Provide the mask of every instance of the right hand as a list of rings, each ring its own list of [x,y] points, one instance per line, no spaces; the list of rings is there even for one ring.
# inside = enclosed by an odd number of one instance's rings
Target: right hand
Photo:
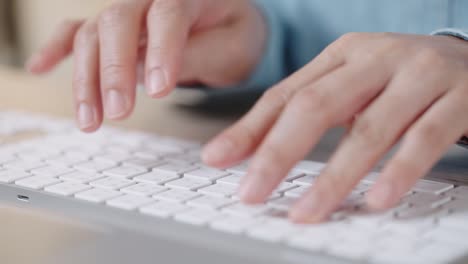
[[[248,78],[261,58],[266,41],[267,30],[263,18],[252,2],[248,0],[117,0],[97,17],[86,20],[64,22],[41,50],[30,59],[27,66],[32,73],[39,74],[47,72],[73,52],[75,61],[73,86],[76,116],[80,129],[86,132],[95,131],[101,125],[104,114],[108,119],[120,120],[130,115],[134,107],[136,85],[141,76],[147,92],[153,99],[165,96],[178,84],[202,84],[209,87],[223,87],[236,84]],[[143,74],[137,74],[140,65]]]

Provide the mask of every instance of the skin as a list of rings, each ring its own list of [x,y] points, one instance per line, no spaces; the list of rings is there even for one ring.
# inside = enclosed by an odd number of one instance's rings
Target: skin
[[[339,206],[352,189],[397,142],[401,140],[401,146],[385,167],[377,182],[367,194],[368,207],[379,210],[394,206],[416,181],[426,174],[454,142],[468,131],[468,43],[455,37],[410,35],[387,33],[350,33],[335,41],[310,63],[280,83],[268,90],[248,114],[210,142],[203,151],[203,160],[211,166],[228,167],[251,157],[248,173],[239,190],[243,201],[250,204],[262,203],[286,175],[288,171],[314,147],[326,131],[335,126],[347,125],[348,131],[316,183],[291,209],[290,217],[293,221],[311,223],[323,221]],[[168,94],[177,83],[201,83],[210,87],[220,87],[238,83],[247,78],[260,60],[265,44],[267,29],[260,14],[249,1],[185,0],[161,0],[157,1],[118,1],[99,16],[88,20],[65,23],[39,53],[33,57],[27,67],[34,73],[46,72],[73,51],[75,58],[75,79],[74,86],[78,122],[81,129],[88,132],[96,130],[102,121],[103,111],[108,118],[120,119],[129,115],[133,107],[138,63],[145,59],[144,77],[148,94],[156,99]],[[92,107],[92,115],[81,109],[83,102]],[[126,95],[120,102],[112,89]],[[119,101],[118,107],[111,104]]]

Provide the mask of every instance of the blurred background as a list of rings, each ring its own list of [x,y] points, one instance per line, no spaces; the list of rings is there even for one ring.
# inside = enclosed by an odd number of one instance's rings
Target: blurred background
[[[71,18],[84,18],[98,13],[99,11],[110,0],[82,0],[78,1],[74,0],[0,0],[0,64],[18,67],[22,67],[27,57],[40,47],[40,46],[53,31],[58,24],[64,19]],[[57,76],[63,76],[71,71],[70,63],[68,60],[60,69],[51,74]]]

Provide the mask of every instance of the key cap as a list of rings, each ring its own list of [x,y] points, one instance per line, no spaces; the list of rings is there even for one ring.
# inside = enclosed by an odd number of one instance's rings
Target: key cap
[[[439,225],[443,228],[458,229],[465,232],[468,232],[468,212],[466,211],[456,211],[441,217],[439,217],[438,221]]]
[[[45,167],[47,164],[43,162],[37,161],[29,161],[21,160],[18,160],[5,164],[4,165],[5,168],[16,169],[18,170],[29,171],[36,168]]]
[[[205,167],[201,167],[201,168],[185,173],[185,177],[195,178],[204,180],[213,181],[214,181],[225,176],[229,175],[229,173],[218,169]]]
[[[104,154],[97,155],[93,157],[93,160],[100,162],[118,164],[132,158],[129,154],[121,153],[106,153]]]
[[[297,198],[301,197],[303,194],[309,190],[310,190],[310,188],[309,186],[305,186],[303,185],[285,192],[285,194],[284,195],[288,197]]]
[[[125,210],[133,210],[137,209],[137,208],[148,204],[154,202],[154,200],[148,197],[143,196],[139,195],[135,195],[127,194],[107,201],[106,204],[112,207],[114,207]]]
[[[88,183],[92,186],[98,188],[107,189],[111,189],[115,190],[123,188],[131,185],[135,183],[133,181],[122,178],[116,177],[107,177],[102,179]]]
[[[4,164],[15,161],[16,159],[13,155],[9,154],[0,154],[0,164]]]
[[[131,178],[138,175],[143,174],[148,172],[147,169],[131,166],[127,166],[123,165],[125,166],[120,166],[116,167],[106,170],[103,171],[103,174],[107,176],[118,177],[127,178]]]
[[[238,187],[235,185],[219,183],[203,188],[199,189],[198,191],[199,193],[211,196],[220,197],[229,197],[233,195],[237,192]]]
[[[261,221],[257,219],[253,218],[240,217],[236,216],[225,216],[225,217],[215,220],[210,223],[211,228],[219,231],[223,231],[228,233],[239,234],[245,232],[248,228],[253,226],[256,225],[261,224]]]
[[[167,191],[153,195],[153,198],[160,200],[171,202],[177,202],[182,203],[200,196],[200,194],[196,193],[197,192],[182,190],[176,189],[172,189]]]
[[[375,249],[370,245],[362,243],[339,243],[329,245],[327,249],[327,253],[344,258],[350,260],[359,261],[363,261],[368,258],[371,253],[373,253]]]
[[[92,188],[94,189],[86,190],[86,191],[75,194],[75,197],[78,199],[96,203],[101,203],[105,201],[116,197],[121,195],[123,194],[115,190],[98,188]]]
[[[454,187],[452,184],[443,183],[439,182],[424,180],[420,180],[413,186],[413,190],[417,192],[424,192],[438,194],[442,193],[451,189]]]
[[[187,206],[182,204],[172,202],[162,201],[157,201],[157,202],[144,206],[139,209],[141,213],[148,215],[164,218],[167,218],[177,213],[185,211],[190,209],[191,208]]]
[[[176,189],[194,191],[203,187],[211,185],[211,182],[204,180],[196,178],[183,178],[181,179],[175,180],[165,184],[165,186]]]
[[[31,170],[31,173],[36,175],[43,176],[56,177],[65,174],[70,173],[74,171],[73,169],[67,167],[57,166],[47,166]]]
[[[300,231],[302,229],[298,226],[293,224],[288,221],[279,221],[271,220],[269,221],[265,221],[260,225],[252,227],[247,230],[247,235],[253,238],[258,239],[269,242],[277,242],[281,241],[287,237],[285,236],[291,235]]]
[[[407,196],[402,199],[402,203],[407,203],[414,207],[423,206],[429,205],[440,200],[445,198],[435,194],[422,192],[420,192]]]
[[[115,167],[114,163],[104,162],[99,161],[95,160],[91,160],[93,161],[83,162],[85,163],[80,163],[74,166],[75,169],[86,172],[94,173],[99,172]]]
[[[0,182],[5,183],[12,183],[20,179],[32,176],[28,173],[20,170],[8,169],[6,170],[1,170],[0,173]]]
[[[227,168],[226,171],[235,174],[240,174],[242,175],[247,173],[248,167],[248,163],[246,162],[239,164],[230,168]]]
[[[132,179],[138,182],[152,183],[157,184],[164,184],[171,181],[176,180],[180,178],[180,176],[173,174],[165,173],[161,173],[153,171],[142,175],[140,175]]]
[[[126,166],[131,166],[139,168],[144,168],[142,169],[150,170],[153,168],[161,165],[164,164],[164,161],[157,159],[138,158],[134,158],[123,162],[123,165]]]
[[[243,175],[239,174],[231,174],[231,175],[221,178],[216,181],[218,183],[229,184],[236,185],[236,186],[240,185],[240,183],[242,179]]]
[[[24,160],[35,161],[39,161],[53,157],[56,157],[60,155],[60,151],[44,148],[43,149],[37,148],[33,148],[29,149],[23,150],[17,153],[18,157]]]
[[[234,203],[236,202],[230,199],[208,196],[205,195],[194,199],[187,202],[188,206],[204,209],[208,209],[213,210],[221,208]]]
[[[298,199],[297,198],[289,197],[285,196],[278,199],[273,200],[269,202],[268,201],[268,205],[274,208],[285,210],[289,210],[293,204],[297,202]]]
[[[45,187],[44,191],[52,193],[65,196],[69,196],[79,192],[81,192],[92,188],[90,186],[85,184],[74,182],[63,182],[58,184]]]
[[[363,178],[361,182],[369,184],[372,184],[376,182],[380,176],[380,173],[376,172],[372,172],[370,173],[364,178]]]
[[[287,238],[286,242],[288,246],[301,249],[315,252],[322,251],[326,246],[329,242],[329,236],[325,235],[318,236],[316,235],[312,235],[305,233],[301,233],[303,234],[295,234]]]
[[[199,168],[191,164],[170,162],[157,167],[153,169],[153,172],[160,173],[170,174],[179,175],[198,169]]]
[[[296,179],[301,177],[305,175],[305,173],[298,171],[292,170],[292,172],[291,170],[285,178],[284,181],[288,182],[292,182]]]
[[[54,158],[46,159],[46,163],[53,165],[60,166],[68,167],[81,163],[88,161],[88,157],[82,156],[78,154],[65,154],[67,155],[62,155]]]
[[[32,176],[34,177],[30,177],[18,180],[15,183],[16,185],[29,188],[38,190],[43,188],[49,185],[58,184],[56,183],[62,182],[59,179],[51,177],[43,176]]]
[[[297,187],[298,187],[298,185],[287,182],[283,182],[279,184],[279,186],[273,191],[279,193],[283,193],[289,190],[291,190]]]
[[[126,187],[120,190],[124,193],[135,195],[145,196],[149,196],[155,194],[168,190],[168,188],[158,185],[150,183],[140,183]]]
[[[317,173],[315,174],[306,174],[303,176],[296,179],[292,181],[294,184],[307,186],[311,186],[315,181],[318,178],[319,174]]]
[[[194,209],[189,209],[191,210],[181,212],[176,214],[174,218],[177,221],[190,224],[199,226],[204,225],[213,220],[221,217],[222,215],[217,211],[213,210],[201,209],[196,208]]]
[[[87,173],[79,171],[74,172],[62,175],[59,178],[62,180],[71,182],[84,183],[89,183],[89,182],[104,178],[104,175],[96,173]]]
[[[251,206],[249,205],[245,205],[241,203],[236,203],[236,204],[223,208],[222,211],[230,215],[244,217],[252,217],[260,215],[266,212],[271,209],[268,206],[264,205],[255,205]]]
[[[468,186],[460,186],[449,190],[445,192],[444,191],[445,195],[450,196],[457,198],[464,199],[468,200]]]
[[[325,166],[325,164],[323,163],[311,161],[301,161],[296,164],[296,165],[293,169],[293,170],[304,173],[312,173],[310,174],[316,173],[320,173],[321,171]]]

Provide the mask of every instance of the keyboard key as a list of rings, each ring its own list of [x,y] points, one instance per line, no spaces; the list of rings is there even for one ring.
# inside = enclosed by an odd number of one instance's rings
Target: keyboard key
[[[81,171],[93,173],[99,172],[115,167],[115,164],[113,163],[97,161],[98,160],[91,160],[93,161],[89,161],[82,163],[80,163],[74,166],[74,168]]]
[[[122,153],[105,153],[105,154],[93,156],[93,160],[100,162],[118,164],[132,158],[133,157],[128,154]]]
[[[133,210],[138,208],[138,207],[146,205],[155,201],[151,198],[139,195],[135,195],[127,194],[107,201],[106,204],[112,207],[114,207],[126,210]]]
[[[177,202],[182,203],[200,196],[200,194],[196,193],[197,192],[182,190],[176,189],[173,189],[157,194],[153,196],[155,199],[160,200],[171,202]]]
[[[189,209],[191,210],[181,212],[176,214],[174,218],[177,221],[194,225],[198,225],[199,226],[207,224],[209,222],[222,217],[222,215],[217,211],[213,210],[201,209],[196,208],[194,209]]]
[[[79,192],[81,192],[92,188],[90,186],[85,184],[74,182],[63,182],[58,184],[45,187],[44,191],[48,192],[65,196],[69,196]]]
[[[165,184],[165,186],[176,189],[194,191],[203,187],[205,187],[211,185],[212,183],[208,181],[196,178],[184,178],[176,180],[175,180]]]
[[[272,200],[273,201],[268,202],[268,205],[274,208],[285,210],[289,210],[297,201],[299,199],[285,196],[280,198]]]
[[[243,177],[243,175],[241,174],[231,174],[231,175],[221,178],[216,181],[217,183],[230,184],[234,185],[239,186]]]
[[[22,179],[16,181],[15,184],[20,186],[38,190],[43,188],[49,185],[52,185],[61,182],[59,179],[51,177],[43,176],[32,176],[34,177],[30,177]]]
[[[12,183],[20,179],[32,176],[28,173],[21,170],[7,169],[5,170],[1,170],[0,173],[0,182],[3,183]]]
[[[268,206],[264,205],[253,205],[253,206],[240,203],[236,203],[236,204],[223,208],[222,211],[230,215],[244,217],[252,217],[260,215],[266,212],[271,209]]]
[[[138,182],[152,183],[155,184],[164,184],[171,181],[176,180],[180,178],[180,176],[174,174],[164,173],[162,173],[153,171],[148,173],[140,175],[132,179]]]
[[[301,228],[295,225],[294,225],[287,221],[267,221],[259,225],[252,227],[247,230],[247,235],[253,238],[258,239],[269,242],[279,242],[286,238],[286,236],[299,232]]]
[[[295,188],[299,186],[298,185],[287,182],[281,182],[278,187],[273,192],[282,193]]]
[[[147,169],[131,166],[127,166],[123,165],[125,166],[120,166],[105,170],[103,172],[104,175],[109,176],[115,177],[130,178],[148,172]]]
[[[74,172],[62,175],[59,177],[61,180],[73,182],[82,183],[89,183],[89,182],[104,178],[105,176],[101,174],[95,173],[87,173],[79,171]]]
[[[225,216],[225,217],[215,220],[210,223],[211,228],[229,233],[239,234],[244,232],[245,231],[250,227],[251,227],[255,225],[261,224],[261,220],[253,218],[249,218],[236,216]]]
[[[107,178],[100,179],[96,181],[90,182],[90,185],[97,188],[108,189],[117,190],[134,184],[134,182],[133,181],[122,178],[116,177],[105,177]]]
[[[186,177],[194,178],[211,181],[214,181],[225,176],[229,175],[229,173],[218,169],[205,167],[200,168],[189,172],[184,175]]]
[[[244,162],[244,163],[239,164],[230,168],[227,168],[226,171],[235,174],[246,174],[248,169],[248,163]]]
[[[164,164],[164,161],[157,159],[138,158],[134,158],[123,162],[123,165],[126,166],[131,166],[144,169],[149,170],[160,165]]]
[[[310,190],[310,187],[308,186],[303,185],[296,188],[286,191],[284,195],[288,197],[297,198],[301,197],[306,192]]]
[[[318,177],[319,175],[318,173],[316,174],[305,174],[305,175],[294,180],[292,182],[295,184],[307,186],[311,186],[315,181]]]
[[[47,164],[43,162],[39,161],[31,161],[21,160],[17,160],[12,162],[11,162],[4,165],[5,168],[21,170],[26,171],[30,171],[30,170],[38,168],[47,166]]]
[[[451,189],[455,186],[451,184],[425,180],[420,180],[413,186],[413,190],[419,192],[424,192],[438,194],[442,193]]]
[[[153,172],[160,173],[170,174],[179,175],[198,169],[199,168],[191,164],[183,162],[182,163],[170,162],[165,164],[164,164],[153,169]]]
[[[321,171],[325,166],[325,164],[323,163],[311,161],[300,161],[300,162],[296,164],[296,165],[293,169],[294,171],[298,171],[298,172],[314,174],[315,173],[320,173]]]
[[[216,184],[203,188],[199,189],[198,191],[199,193],[211,196],[222,197],[229,197],[233,195],[237,192],[238,187],[235,185],[220,183],[216,183]]]
[[[456,197],[454,198],[464,199],[468,200],[468,186],[460,186],[455,188],[444,192],[445,195],[447,196]]]
[[[122,193],[115,190],[98,188],[94,188],[89,190],[75,194],[75,197],[78,199],[89,201],[89,202],[100,203],[105,201],[116,197],[122,195]]]
[[[40,168],[31,170],[31,173],[39,176],[43,176],[56,177],[65,174],[73,172],[74,170],[70,168],[61,166],[46,166]]]
[[[188,206],[204,209],[209,209],[213,210],[221,208],[231,204],[235,203],[236,201],[230,199],[208,196],[202,196],[197,198],[196,198],[187,202]]]
[[[172,202],[162,201],[157,201],[157,202],[144,206],[139,209],[141,213],[148,215],[164,218],[168,218],[177,213],[185,211],[190,209],[191,208],[187,206],[182,204]]]
[[[120,190],[124,193],[135,195],[145,196],[149,196],[155,194],[168,190],[168,188],[158,185],[150,183],[140,183],[126,187]]]

